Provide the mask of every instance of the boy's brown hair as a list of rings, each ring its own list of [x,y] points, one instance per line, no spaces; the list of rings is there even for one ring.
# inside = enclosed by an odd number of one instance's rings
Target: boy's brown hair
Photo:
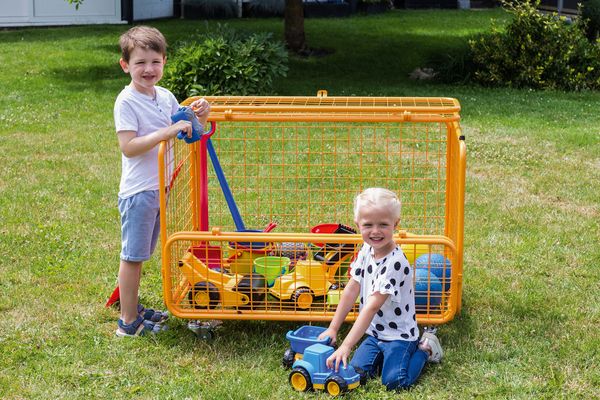
[[[135,48],[150,49],[166,56],[167,43],[166,40],[162,34],[158,29],[152,27],[140,25],[131,28],[121,35],[119,42],[123,60],[129,63],[130,54]]]

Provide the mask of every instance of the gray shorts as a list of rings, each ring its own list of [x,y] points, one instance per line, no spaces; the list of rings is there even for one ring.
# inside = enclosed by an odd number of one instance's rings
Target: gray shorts
[[[121,217],[121,226],[122,248],[120,256],[121,260],[135,262],[145,261],[149,259],[155,249],[160,230],[159,205],[159,191],[144,191],[124,199],[118,198],[118,206]]]

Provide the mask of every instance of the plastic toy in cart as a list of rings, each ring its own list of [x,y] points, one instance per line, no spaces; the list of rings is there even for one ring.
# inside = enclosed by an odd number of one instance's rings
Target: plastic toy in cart
[[[308,310],[316,303],[326,301],[329,291],[339,289],[340,270],[344,264],[348,266],[356,251],[355,244],[348,244],[334,245],[326,243],[315,243],[314,246],[317,250],[310,259],[297,261],[293,272],[289,272],[278,277],[274,281],[269,287],[269,294],[282,301],[291,301],[297,309]],[[329,229],[326,233],[355,233],[353,229],[341,224],[323,224],[318,227],[325,226]],[[313,233],[322,233],[312,228]]]

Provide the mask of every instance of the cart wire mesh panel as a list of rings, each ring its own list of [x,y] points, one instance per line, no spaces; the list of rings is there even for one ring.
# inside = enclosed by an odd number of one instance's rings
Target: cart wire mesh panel
[[[161,228],[163,289],[166,305],[176,317],[195,319],[253,319],[327,321],[332,318],[342,290],[348,280],[350,264],[360,248],[361,238],[354,230],[352,203],[355,195],[367,187],[385,187],[396,192],[402,200],[400,227],[396,240],[413,266],[418,323],[439,324],[451,320],[460,310],[462,283],[463,227],[466,149],[459,125],[460,106],[455,99],[442,98],[330,97],[322,92],[315,97],[207,97],[212,109],[210,118],[215,133],[192,144],[178,140],[161,143],[159,155],[161,198]],[[347,319],[356,319],[358,304]]]

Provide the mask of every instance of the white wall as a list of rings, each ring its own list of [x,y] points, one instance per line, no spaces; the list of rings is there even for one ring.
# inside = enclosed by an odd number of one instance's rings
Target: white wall
[[[121,0],[85,0],[77,11],[74,5],[69,4],[66,0],[0,0],[0,26],[54,25],[87,24],[122,23],[121,18]]]
[[[173,0],[133,0],[133,21],[170,17],[173,17],[173,6],[174,8]]]

